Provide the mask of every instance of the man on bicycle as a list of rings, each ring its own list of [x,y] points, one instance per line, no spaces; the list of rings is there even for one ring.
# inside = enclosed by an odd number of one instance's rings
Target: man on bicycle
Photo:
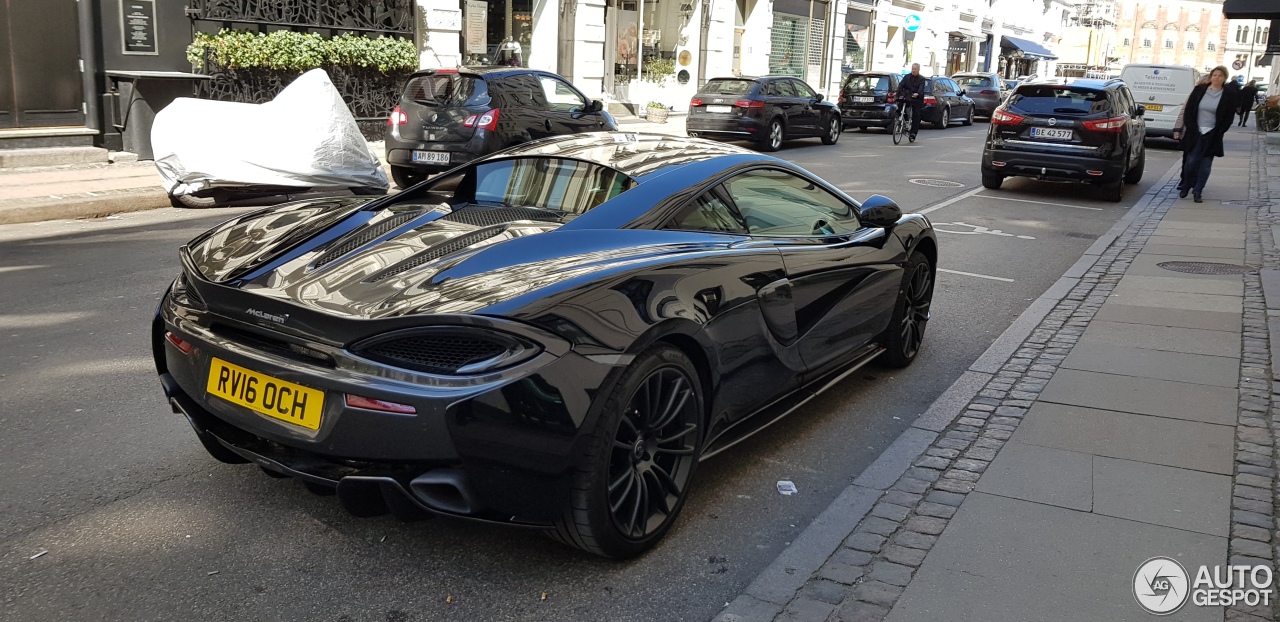
[[[913,63],[911,67],[911,73],[901,80],[897,93],[899,106],[909,106],[911,110],[911,124],[909,132],[909,141],[914,142],[919,131],[924,104],[925,89],[926,83],[925,78],[920,75],[920,63]]]

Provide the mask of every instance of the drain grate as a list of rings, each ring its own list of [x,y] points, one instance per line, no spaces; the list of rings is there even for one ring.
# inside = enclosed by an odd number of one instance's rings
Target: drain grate
[[[1255,207],[1269,207],[1273,204],[1267,201],[1247,200],[1229,200],[1227,201],[1222,201],[1221,204],[1234,206]]]
[[[947,180],[935,179],[928,179],[921,178],[917,179],[908,179],[910,183],[919,185],[942,188],[955,188],[964,187],[964,184],[957,182]]]
[[[1213,262],[1191,262],[1173,261],[1156,264],[1160,268],[1176,272],[1206,275],[1231,275],[1244,274],[1250,272],[1251,268],[1247,266]]]

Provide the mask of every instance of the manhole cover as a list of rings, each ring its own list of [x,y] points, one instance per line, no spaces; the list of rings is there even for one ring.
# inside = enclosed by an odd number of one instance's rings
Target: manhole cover
[[[964,184],[948,180],[934,179],[909,179],[909,182],[914,184],[933,187],[946,188],[953,188],[964,187]]]
[[[1242,274],[1252,271],[1248,266],[1213,262],[1188,262],[1175,261],[1158,263],[1157,266],[1167,270],[1184,273],[1208,275],[1229,275]]]
[[[1228,201],[1222,201],[1221,204],[1234,206],[1257,207],[1268,207],[1272,205],[1271,202],[1251,200],[1230,200]]]

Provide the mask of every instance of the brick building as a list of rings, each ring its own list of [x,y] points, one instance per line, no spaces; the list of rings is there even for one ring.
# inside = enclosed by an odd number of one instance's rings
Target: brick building
[[[1185,65],[1206,71],[1223,63],[1228,39],[1229,22],[1222,14],[1222,0],[1119,0],[1118,5],[1116,55],[1120,58],[1120,63],[1147,63]]]

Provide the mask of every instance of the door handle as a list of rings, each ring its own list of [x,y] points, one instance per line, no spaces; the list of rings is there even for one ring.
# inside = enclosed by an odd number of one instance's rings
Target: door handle
[[[552,124],[550,120],[551,119],[545,119],[544,122],[545,129],[549,131],[552,129]]]

